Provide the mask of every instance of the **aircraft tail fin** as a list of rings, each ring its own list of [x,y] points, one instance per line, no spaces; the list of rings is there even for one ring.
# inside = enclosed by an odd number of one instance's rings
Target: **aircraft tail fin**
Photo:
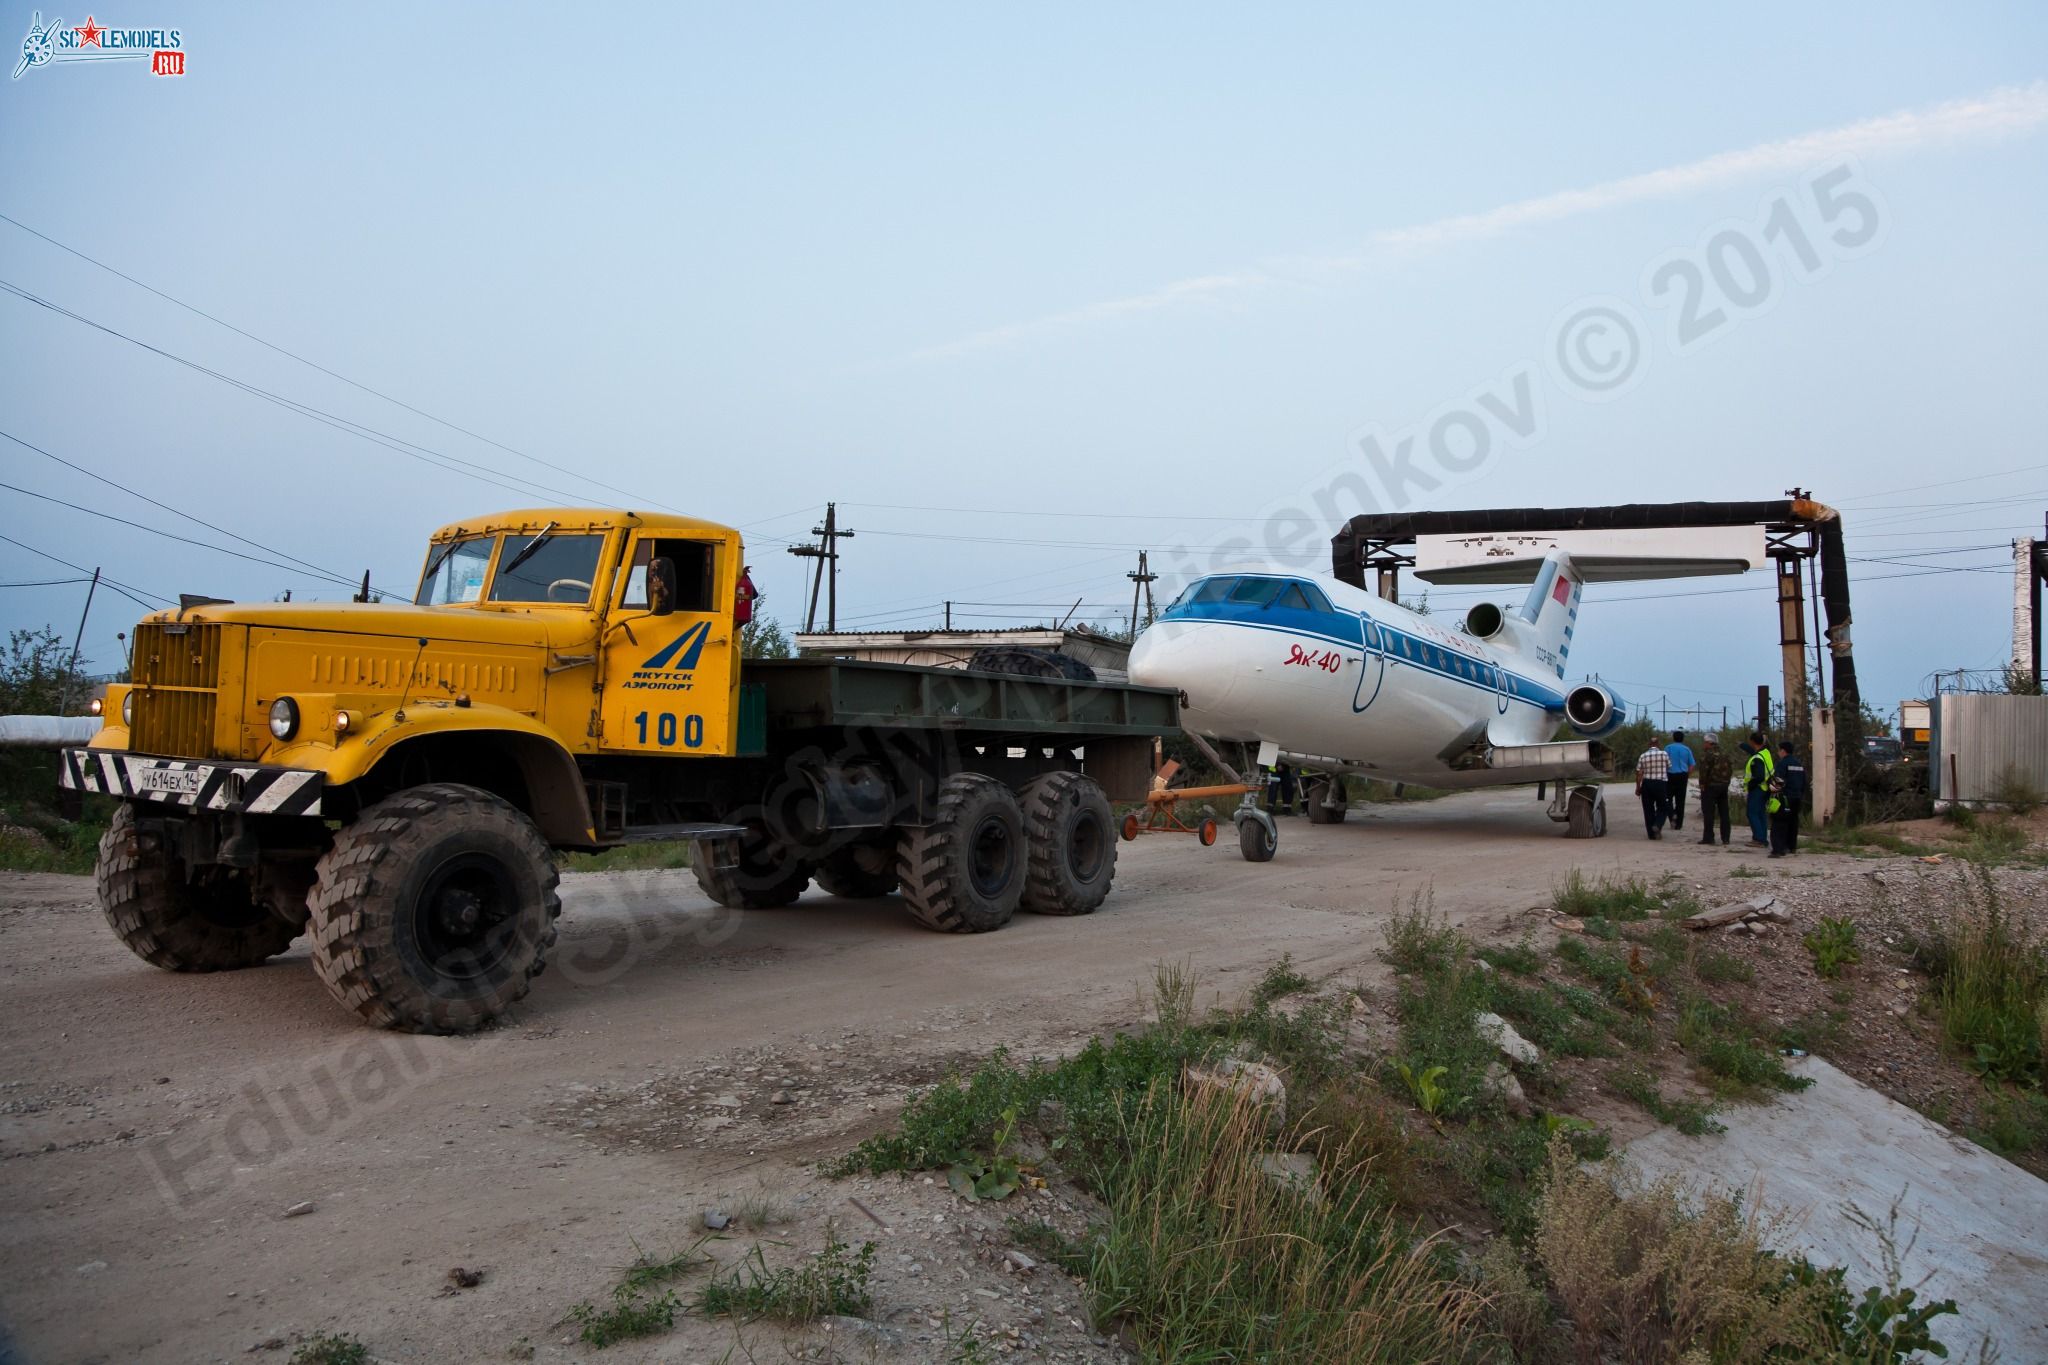
[[[1560,548],[1546,553],[1519,614],[1527,628],[1522,634],[1532,652],[1560,678],[1564,676],[1585,580],[1568,552]]]

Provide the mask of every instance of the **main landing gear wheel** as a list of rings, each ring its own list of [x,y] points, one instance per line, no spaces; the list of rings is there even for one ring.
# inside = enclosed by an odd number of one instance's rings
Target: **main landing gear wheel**
[[[1108,800],[1097,783],[1078,772],[1046,773],[1027,782],[1019,793],[1028,858],[1028,874],[1020,908],[1036,914],[1079,915],[1092,913],[1108,895],[1114,875],[1117,855],[1112,812]]]
[[[116,808],[107,832],[100,841],[95,876],[99,903],[110,926],[133,953],[160,969],[185,972],[232,970],[255,966],[284,951],[300,931],[255,897],[247,873],[214,870],[204,881],[189,881],[184,867],[156,839],[146,848],[137,828],[134,808],[125,802]]]
[[[1308,820],[1314,824],[1335,824],[1343,822],[1348,812],[1348,804],[1339,778],[1323,778],[1306,783],[1305,792]],[[1334,793],[1338,800],[1332,805],[1324,804]]]
[[[315,970],[332,995],[371,1025],[425,1033],[463,1032],[479,1027],[526,994],[556,936],[560,904],[551,850],[532,822],[516,808],[486,791],[456,784],[429,784],[399,792],[368,807],[336,834],[333,847],[319,860],[309,922]]]
[[[904,831],[898,848],[897,867],[904,904],[923,925],[945,932],[978,933],[998,929],[1012,918],[1025,892],[1028,861],[1022,811],[1011,791],[991,777],[957,772],[939,786],[932,823]]]

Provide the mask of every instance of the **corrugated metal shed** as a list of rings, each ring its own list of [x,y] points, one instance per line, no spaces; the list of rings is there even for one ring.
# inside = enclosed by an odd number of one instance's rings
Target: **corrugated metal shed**
[[[1936,697],[1933,709],[1933,793],[1937,801],[1975,804],[1993,801],[2008,773],[2040,792],[2048,793],[2048,696],[1954,693]]]

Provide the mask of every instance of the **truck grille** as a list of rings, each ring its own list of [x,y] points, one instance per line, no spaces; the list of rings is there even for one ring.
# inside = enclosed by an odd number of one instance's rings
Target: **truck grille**
[[[214,733],[222,642],[222,626],[198,623],[187,625],[144,624],[137,626],[133,673],[136,688],[129,747],[138,752],[176,756],[215,757]]]

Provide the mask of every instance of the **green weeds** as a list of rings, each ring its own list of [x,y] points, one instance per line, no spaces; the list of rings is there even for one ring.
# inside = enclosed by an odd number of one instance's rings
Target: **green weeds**
[[[1822,977],[1831,979],[1839,976],[1844,966],[1861,962],[1861,953],[1856,944],[1856,923],[1850,918],[1823,916],[1815,929],[1804,936],[1802,942],[1812,955],[1816,972]]]
[[[767,1317],[795,1325],[834,1315],[868,1316],[874,1304],[869,1284],[876,1247],[871,1240],[854,1249],[828,1230],[824,1249],[807,1263],[770,1269],[758,1245],[741,1261],[713,1278],[701,1289],[694,1307],[706,1316],[730,1316],[750,1321]]]

